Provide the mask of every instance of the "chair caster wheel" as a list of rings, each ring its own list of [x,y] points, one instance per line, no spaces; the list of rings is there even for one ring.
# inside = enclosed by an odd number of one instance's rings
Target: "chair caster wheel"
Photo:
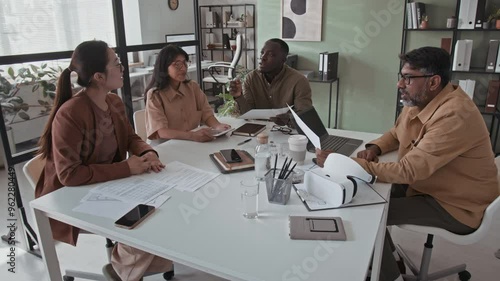
[[[63,279],[65,281],[74,281],[74,277],[65,275],[64,274]]]
[[[170,270],[172,271],[165,272],[163,275],[163,278],[166,280],[172,280],[172,279],[174,276],[174,270]]]
[[[459,280],[462,281],[467,281],[471,279],[471,275],[468,271],[464,270],[466,271],[462,271],[458,273],[459,276]]]

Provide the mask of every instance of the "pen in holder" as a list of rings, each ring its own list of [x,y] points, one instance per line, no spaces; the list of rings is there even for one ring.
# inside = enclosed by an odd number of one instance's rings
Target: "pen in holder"
[[[292,182],[292,176],[284,178],[278,178],[282,171],[281,169],[272,169],[267,172],[265,177],[266,187],[267,192],[268,200],[271,203],[277,204],[286,205],[290,197]]]

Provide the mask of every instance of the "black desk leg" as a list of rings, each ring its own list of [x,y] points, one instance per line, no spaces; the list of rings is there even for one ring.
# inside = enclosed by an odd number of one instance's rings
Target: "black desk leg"
[[[337,129],[338,119],[338,114],[339,98],[339,85],[340,81],[341,80],[337,79],[336,84],[337,84],[336,101],[336,105],[335,120],[334,129]],[[331,89],[332,85],[330,83],[330,92],[331,94]]]
[[[332,94],[332,84],[330,81],[329,92],[329,106],[328,123],[328,128],[330,128],[331,124],[331,110]]]

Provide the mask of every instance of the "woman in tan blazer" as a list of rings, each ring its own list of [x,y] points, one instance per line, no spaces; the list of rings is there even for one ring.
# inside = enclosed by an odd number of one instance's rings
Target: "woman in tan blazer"
[[[37,198],[65,186],[78,186],[118,179],[150,171],[160,172],[164,167],[155,151],[135,134],[126,116],[124,105],[119,97],[109,91],[123,87],[123,67],[116,54],[104,41],[87,41],[80,44],[74,51],[69,67],[62,72],[59,78],[53,109],[40,141],[40,153],[47,161],[36,187],[35,196]],[[113,252],[111,265],[106,265],[103,269],[104,274],[112,280],[139,280],[147,272],[169,272],[166,277],[173,277],[172,262],[117,242]],[[50,219],[54,239],[76,246],[79,230],[78,228]],[[85,88],[73,96],[70,77],[72,71],[78,73],[78,84]],[[131,156],[126,158],[127,151]]]
[[[187,70],[189,63],[189,58],[187,53],[181,48],[175,45],[167,45],[160,52],[155,63],[152,79],[147,88],[145,93],[146,101],[146,127],[147,135],[150,140],[167,139],[179,139],[206,142],[214,139],[210,129],[222,131],[230,128],[229,125],[220,123],[215,117],[213,111],[208,102],[206,96],[202,91],[197,83],[187,79]],[[192,130],[199,127],[200,124],[204,124],[212,128],[206,128],[195,131]]]

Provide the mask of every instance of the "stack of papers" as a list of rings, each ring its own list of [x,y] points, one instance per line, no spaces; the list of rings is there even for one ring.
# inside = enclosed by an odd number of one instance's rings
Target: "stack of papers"
[[[193,192],[217,177],[218,173],[207,172],[193,167],[177,161],[174,162],[169,163],[165,169],[158,173],[152,173],[134,176],[127,178],[101,183],[91,190],[85,197],[81,199],[81,204],[72,210],[75,211],[113,219],[117,219],[126,213],[138,204],[146,204],[158,208],[171,197],[165,193],[174,187],[178,190],[183,191]]]

